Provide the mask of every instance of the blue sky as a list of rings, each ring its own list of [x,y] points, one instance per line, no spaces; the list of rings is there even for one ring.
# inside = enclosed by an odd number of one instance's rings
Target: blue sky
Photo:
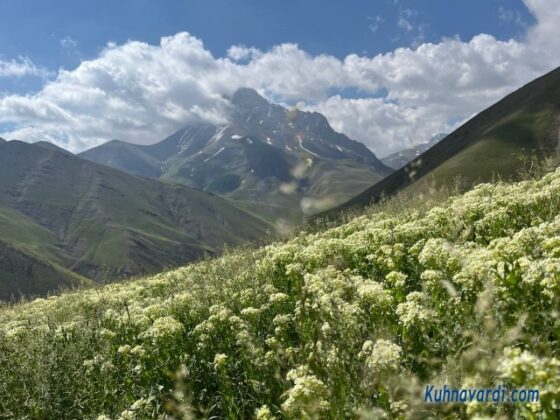
[[[211,100],[229,92],[223,81],[231,77],[232,86],[240,84],[241,72],[251,73],[250,84],[268,97],[324,112],[337,130],[343,130],[382,154],[451,127],[450,121],[461,121],[521,83],[555,65],[550,57],[528,69],[521,61],[527,59],[529,44],[540,42],[532,32],[552,31],[546,21],[555,16],[557,0],[482,0],[460,1],[438,0],[354,0],[350,1],[194,0],[189,1],[105,0],[12,1],[0,0],[0,111],[7,110],[9,115],[0,116],[0,135],[25,136],[29,141],[44,138],[77,151],[113,137],[138,138],[140,142],[152,142],[165,133],[197,118],[219,120],[220,104]],[[187,89],[199,102],[160,97],[161,120],[153,121],[151,133],[130,114],[119,116],[110,125],[105,117],[107,104],[124,103],[118,111],[147,110],[140,99],[131,93],[131,85],[105,90],[106,85],[99,86],[101,67],[115,83],[134,80],[136,88],[155,78],[171,92],[176,83],[185,88],[183,80],[162,79],[148,62],[170,60],[194,78],[199,68],[194,65],[199,53],[205,55],[205,65],[215,70],[216,77]],[[422,107],[437,106],[437,94],[424,92],[437,71],[435,57],[452,55],[447,66],[474,78],[454,86],[462,90],[464,85],[489,83],[479,100],[472,101],[472,92],[463,92],[465,100],[452,113],[418,127],[424,115],[412,112]],[[103,98],[86,110],[62,98],[69,91],[91,92],[105,91]],[[78,137],[87,121],[97,128],[101,122],[109,125],[90,138]],[[126,63],[127,78],[117,77],[111,59]],[[397,66],[422,67],[428,73],[403,75],[404,69]],[[149,59],[139,59],[137,52],[150,46]],[[433,97],[425,103],[412,100],[423,95]],[[252,48],[231,54],[231,46]],[[172,37],[175,41],[163,46],[161,37]],[[540,43],[535,46],[548,52],[553,47]],[[408,131],[396,131],[391,125],[406,126]],[[441,73],[442,83],[455,75]],[[373,121],[365,128],[363,120],[369,116]],[[258,69],[273,74],[266,78]],[[405,48],[406,54],[398,54],[399,48]],[[447,93],[453,86],[442,86]],[[94,63],[85,69],[84,62]],[[319,64],[326,56],[328,63]]]
[[[54,2],[22,0],[18,1],[0,0],[0,54],[4,59],[22,56],[30,58],[37,65],[53,71],[61,67],[69,69],[78,65],[82,60],[95,57],[108,42],[123,43],[129,40],[139,40],[154,44],[162,37],[185,31],[202,39],[206,47],[216,56],[223,56],[231,45],[242,44],[265,50],[277,44],[292,42],[311,54],[332,54],[340,59],[351,53],[373,55],[423,41],[436,42],[443,37],[457,36],[467,40],[479,33],[489,33],[500,39],[517,38],[534,19],[521,0],[475,0],[465,1],[431,0],[426,1],[360,0],[345,1],[299,0],[278,1],[270,0],[209,0],[167,1],[128,0],[110,1],[58,0]],[[38,80],[0,80],[0,91],[24,92],[39,87]],[[401,19],[405,19],[414,29],[408,31]]]

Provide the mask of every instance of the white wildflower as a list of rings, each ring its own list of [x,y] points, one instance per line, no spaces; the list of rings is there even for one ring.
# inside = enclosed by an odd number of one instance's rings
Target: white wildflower
[[[360,357],[365,359],[365,366],[372,372],[376,373],[398,369],[402,352],[401,347],[387,340],[382,339],[378,339],[375,344],[371,341],[366,341],[363,345],[360,353]]]

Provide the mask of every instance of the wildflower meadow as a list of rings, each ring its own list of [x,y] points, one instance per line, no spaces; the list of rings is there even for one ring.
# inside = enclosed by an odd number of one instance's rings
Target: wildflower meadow
[[[297,233],[292,239],[260,248],[231,251],[222,256],[150,277],[3,306],[0,312],[0,413],[3,417],[122,419],[165,418],[254,418],[258,419],[343,418],[432,418],[491,417],[541,419],[559,418],[560,404],[560,169],[537,179],[513,183],[480,184],[465,194],[444,199],[430,209],[379,210],[322,231]],[[493,404],[474,401],[464,404],[427,404],[423,397],[426,384],[472,387],[506,386],[539,389],[540,401],[523,404]]]

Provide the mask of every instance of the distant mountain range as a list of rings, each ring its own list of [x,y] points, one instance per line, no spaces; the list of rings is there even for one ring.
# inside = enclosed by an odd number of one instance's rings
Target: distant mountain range
[[[523,87],[481,113],[441,140],[437,136],[427,143],[386,158],[384,163],[362,144],[334,131],[321,114],[291,110],[268,102],[251,89],[240,89],[231,98],[230,123],[223,125],[198,124],[187,126],[156,144],[144,146],[114,140],[76,156],[47,142],[31,144],[0,139],[0,300],[16,294],[43,294],[60,286],[87,284],[158,271],[219,252],[226,246],[260,239],[287,223],[295,223],[310,214],[336,215],[342,210],[363,205],[400,192],[417,194],[434,183],[444,186],[460,176],[466,185],[489,180],[496,176],[506,179],[514,177],[528,155],[543,158],[557,154],[560,141],[560,68]],[[394,172],[388,165],[397,167],[410,158],[409,162]],[[320,211],[332,207],[326,214]]]
[[[334,131],[321,114],[286,109],[268,102],[251,89],[240,89],[231,98],[230,124],[219,126],[200,124],[188,126],[156,144],[144,147],[114,140],[77,156],[49,142],[28,143],[0,140],[0,300],[15,295],[44,294],[59,287],[105,281],[159,271],[219,252],[226,246],[260,239],[300,220],[303,215],[342,202],[392,172],[364,145]]]
[[[380,160],[387,166],[395,170],[397,170],[401,168],[413,160],[432,147],[448,135],[440,132],[440,134],[435,135],[427,142],[418,144],[418,145],[405,149],[387,156]]]
[[[403,167],[347,202],[323,214],[334,216],[344,209],[363,206],[402,191],[414,194],[420,192],[429,185],[446,185],[459,178],[466,186],[477,182],[489,181],[496,177],[507,180],[515,177],[524,164],[524,160],[533,156],[538,159],[558,155],[560,139],[560,67],[524,86],[474,117],[428,150]]]
[[[0,299],[6,299],[15,294],[43,294],[58,287],[101,281],[159,271],[208,255],[217,254],[226,244],[235,245],[262,238],[273,228],[268,222],[217,196],[184,186],[132,175],[81,159],[52,145],[12,141],[0,143]]]
[[[322,114],[288,109],[268,102],[254,90],[244,88],[236,91],[231,100],[232,107],[229,124],[220,126],[205,124],[190,125],[159,142],[148,147],[115,140],[81,153],[78,157],[134,174],[177,182],[221,195],[272,221],[282,218],[298,221],[303,214],[325,209],[345,201],[391,173],[392,169],[383,164],[366,146],[334,131]]]

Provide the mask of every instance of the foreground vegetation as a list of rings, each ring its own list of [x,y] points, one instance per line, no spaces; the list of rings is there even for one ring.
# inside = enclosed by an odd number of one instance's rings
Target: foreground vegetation
[[[10,417],[71,418],[229,417],[259,418],[427,417],[494,416],[536,418],[557,418],[560,408],[560,169],[539,179],[511,184],[483,184],[461,196],[448,199],[428,210],[399,209],[358,217],[345,224],[321,232],[300,234],[292,240],[255,250],[236,251],[216,260],[195,264],[146,279],[50,297],[3,308],[0,314],[0,414]],[[502,384],[512,387],[539,388],[540,402],[526,405],[500,404],[428,405],[423,402],[425,384],[486,387]]]

